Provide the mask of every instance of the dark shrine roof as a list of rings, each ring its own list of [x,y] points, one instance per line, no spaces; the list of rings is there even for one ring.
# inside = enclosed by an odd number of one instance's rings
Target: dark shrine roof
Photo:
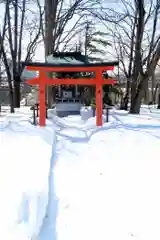
[[[99,67],[114,66],[118,66],[118,61],[105,62],[99,63],[90,63],[87,56],[83,55],[79,52],[54,52],[54,53],[48,56],[46,62],[22,62],[22,65],[26,66],[45,67],[67,67],[75,67],[75,68],[83,66],[84,67]]]
[[[81,52],[54,52],[54,53],[48,56],[47,59],[47,63],[50,63],[58,65],[63,64],[67,64],[74,65],[78,64],[78,65],[82,64],[86,64],[90,62],[88,62],[88,57],[84,55],[81,54]]]

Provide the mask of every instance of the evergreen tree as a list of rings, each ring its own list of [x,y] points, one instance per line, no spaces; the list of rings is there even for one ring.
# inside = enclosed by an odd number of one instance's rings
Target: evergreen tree
[[[107,53],[106,51],[108,46],[111,46],[111,43],[108,42],[110,41],[106,39],[108,35],[109,34],[100,31],[96,31],[96,30],[93,24],[88,22],[87,23],[85,30],[85,40],[84,49],[85,55],[88,56],[88,60],[91,62],[103,62],[104,60],[104,56],[108,54]]]

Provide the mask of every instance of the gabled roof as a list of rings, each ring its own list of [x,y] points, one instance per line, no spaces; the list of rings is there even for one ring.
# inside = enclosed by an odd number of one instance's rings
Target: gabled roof
[[[72,65],[81,64],[86,64],[88,63],[88,59],[87,56],[83,55],[79,52],[54,52],[54,53],[48,56],[46,60],[48,62],[46,63],[56,64],[54,65],[68,64]],[[22,73],[21,78],[23,80],[27,80],[32,79],[36,77],[37,77],[37,73],[34,71],[29,71],[25,69],[24,69]]]
[[[86,64],[88,63],[88,59],[87,56],[81,54],[81,52],[54,52],[54,53],[48,56],[47,59],[47,63],[51,63],[56,65],[65,64],[69,64],[73,65],[78,64]]]

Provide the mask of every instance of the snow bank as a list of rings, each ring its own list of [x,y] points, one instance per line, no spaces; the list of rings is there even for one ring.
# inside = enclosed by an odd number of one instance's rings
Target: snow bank
[[[6,117],[4,122],[1,121],[0,130],[0,204],[0,220],[1,224],[0,233],[0,238],[4,240],[23,240],[27,239],[29,240],[34,239],[38,236],[45,217],[48,203],[49,185],[50,165],[52,154],[52,143],[55,138],[55,134],[53,130],[53,126],[48,126],[42,129],[31,125],[26,121],[14,118],[14,120]]]
[[[141,114],[137,115],[129,114],[125,111],[117,110],[113,110],[110,114],[116,121],[124,125],[129,127],[150,128],[157,127],[155,128],[160,128],[160,111],[156,113],[158,114],[149,113]]]
[[[160,110],[154,109],[154,113],[146,111],[148,112],[143,111],[143,107],[141,110],[142,113],[139,115],[133,115],[128,113],[128,111],[120,110],[114,108],[109,110],[109,124],[122,124],[129,127],[152,128],[152,127],[159,128],[160,126]],[[96,117],[92,117],[92,109],[82,108],[81,111],[81,116],[76,116],[72,115],[67,117],[61,118],[57,117],[54,111],[49,110],[49,116],[52,120],[55,125],[56,123],[56,127],[63,128],[67,127],[74,128],[74,127],[86,129],[92,127],[92,128],[96,126]],[[106,124],[106,115],[104,111],[104,114],[102,118],[103,120],[103,124],[107,125]]]
[[[113,129],[105,128],[106,124],[101,128],[94,127],[94,134],[86,141],[81,141],[82,135],[82,130],[88,127],[77,123],[79,121],[78,116],[75,117],[71,116],[60,122],[62,126],[65,121],[64,128],[61,127],[63,133],[66,132],[63,139],[60,130],[59,134],[60,140],[57,146],[60,153],[57,160],[54,172],[55,176],[55,184],[56,194],[59,200],[56,227],[57,239],[62,240],[71,240],[75,239],[80,240],[86,240],[90,239],[95,240],[99,239],[104,240],[108,239],[113,240],[121,239],[126,240],[136,239],[137,240],[143,240],[160,239],[160,233],[159,229],[160,221],[160,196],[159,191],[160,173],[160,162],[158,157],[160,153],[160,138],[155,135],[158,129],[152,129],[149,133],[141,129],[128,129],[122,123],[119,128],[115,126]],[[137,123],[145,126],[145,121],[153,122],[150,120],[146,120],[142,118],[137,118],[133,116],[120,116],[116,116],[127,123],[127,117],[130,125]],[[53,240],[50,236],[47,240]]]
[[[81,107],[80,112],[81,118],[83,121],[87,121],[89,118],[93,117],[93,111],[92,107],[83,107],[85,106]]]

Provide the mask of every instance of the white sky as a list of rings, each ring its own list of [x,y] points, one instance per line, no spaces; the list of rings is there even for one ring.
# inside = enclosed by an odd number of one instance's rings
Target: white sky
[[[106,1],[108,0],[103,0],[104,4],[105,7],[110,8],[114,10],[119,12],[123,12],[123,8],[122,4],[120,0],[112,0]],[[39,43],[36,50],[35,55],[35,56],[34,60],[39,61],[44,61],[44,50],[43,43]],[[116,55],[114,47],[109,48],[108,49],[112,54],[112,56],[110,55],[106,52],[106,56],[104,58],[105,61],[109,60],[116,60]],[[25,50],[27,43],[28,45],[29,40],[27,32],[25,32],[25,34],[23,38],[23,49],[24,51],[23,56],[27,55]],[[108,31],[106,27],[105,27],[101,24],[99,24],[99,27],[97,24],[98,30],[106,32]],[[69,23],[67,27],[68,29],[72,27],[72,26],[75,22],[76,17],[74,17]],[[0,25],[2,22],[1,20],[3,16],[3,8],[1,3],[0,12]],[[68,2],[75,1],[73,0],[65,0]],[[32,9],[33,11],[35,7],[35,6],[33,4]],[[44,2],[44,0],[41,0],[42,5]],[[75,36],[77,37],[77,43],[78,41],[79,36]],[[30,13],[31,18],[33,17],[32,13],[31,15]],[[127,59],[126,61],[126,65],[128,63]],[[146,0],[146,4],[148,1],[150,0]],[[111,26],[109,23],[108,26]],[[131,1],[133,0],[129,0],[127,1]],[[109,40],[110,40],[109,36],[108,39]],[[115,54],[115,58],[114,56]]]
[[[44,59],[44,47],[43,43],[39,43],[36,50],[35,57],[34,59],[38,61],[43,61]],[[23,42],[23,48],[24,52],[23,56],[25,56],[26,55],[25,50],[27,43],[28,45],[29,40],[27,32],[24,33]],[[120,1],[118,0],[109,0],[111,1],[107,1],[107,4],[104,4],[108,6],[109,4],[109,7],[115,9],[116,4]],[[69,23],[70,24],[68,24],[66,29],[70,29],[74,24],[76,19],[76,15]],[[1,4],[0,13],[0,24],[3,24],[2,21],[4,13],[4,10]],[[101,31],[106,31],[104,27],[102,25],[98,27]],[[68,2],[72,2],[75,0],[65,0]],[[45,3],[43,2],[45,1],[41,0],[41,4]],[[78,37],[77,35],[77,43],[78,41],[79,35]],[[103,0],[104,3],[106,3],[106,1]],[[34,10],[34,4],[32,9]]]

